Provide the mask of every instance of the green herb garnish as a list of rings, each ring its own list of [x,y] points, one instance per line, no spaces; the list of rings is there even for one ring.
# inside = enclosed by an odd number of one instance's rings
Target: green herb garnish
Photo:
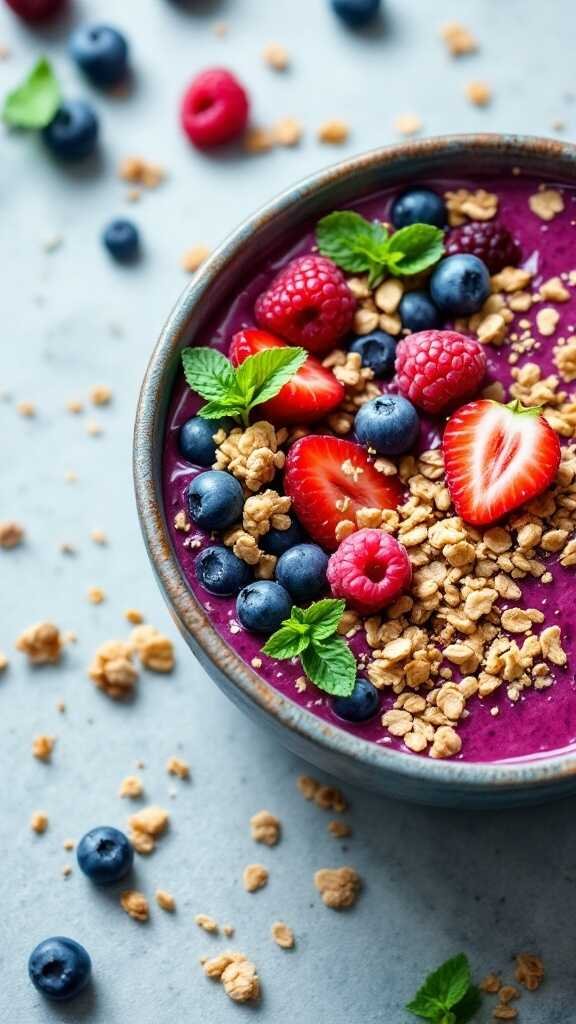
[[[61,98],[60,88],[49,61],[45,58],[41,58],[21,85],[7,95],[5,100],[2,113],[3,120],[11,126],[32,129],[42,129],[52,121],[59,107]]]
[[[336,211],[321,219],[316,228],[316,239],[320,252],[349,273],[368,273],[370,287],[377,285],[387,273],[396,276],[414,275],[430,267],[440,259],[444,252],[444,233],[440,228],[425,224],[412,224],[389,235],[387,230],[381,223],[369,221],[353,211]]]
[[[463,954],[459,954],[446,962],[429,975],[410,1003],[405,1008],[416,1016],[436,1024],[467,1024],[477,1012],[481,1002],[479,989],[472,982],[468,958]]]
[[[345,600],[323,599],[305,609],[293,608],[289,619],[284,620],[281,627],[268,640],[262,649],[263,653],[279,660],[285,660],[299,656],[304,673],[323,691],[335,696],[349,696],[354,689],[356,678],[356,664],[354,656],[345,640],[335,634],[345,609]]]

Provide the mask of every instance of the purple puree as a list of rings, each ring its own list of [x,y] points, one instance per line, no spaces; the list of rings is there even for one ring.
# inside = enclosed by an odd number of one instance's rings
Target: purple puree
[[[526,690],[516,705],[507,698],[505,685],[489,699],[469,701],[470,716],[458,726],[463,743],[459,760],[488,762],[533,757],[576,745],[576,682],[571,665],[576,663],[576,637],[573,630],[574,570],[561,568],[555,555],[548,561],[555,580],[546,586],[530,578],[521,582],[523,594],[521,605],[541,609],[547,618],[544,625],[559,624],[569,664],[565,670],[554,668],[555,684],[544,691]],[[310,684],[302,695],[296,691],[295,680],[303,673],[299,664],[276,662],[261,654],[262,638],[237,628],[234,599],[221,599],[208,594],[197,582],[193,567],[198,550],[187,547],[184,540],[200,538],[203,546],[211,542],[207,536],[193,528],[188,535],[173,529],[174,514],[185,507],[184,494],[189,481],[199,470],[184,462],[178,451],[178,429],[202,404],[190,391],[181,376],[176,385],[169,414],[164,457],[164,502],[172,543],[193,594],[204,607],[222,638],[249,664],[255,656],[263,660],[258,674],[285,696],[329,722],[370,741],[410,753],[400,740],[389,735],[380,724],[380,714],[366,725],[348,725],[331,712],[330,699]],[[562,186],[566,210],[546,224],[529,210],[528,199],[537,189],[540,182],[518,176],[477,181],[431,181],[430,186],[439,192],[456,187],[476,188],[481,186],[500,195],[499,216],[520,242],[524,262],[535,274],[533,285],[574,267],[574,242],[576,190]],[[253,313],[255,298],[268,284],[277,269],[294,256],[310,250],[314,237],[310,231],[289,251],[252,273],[247,283],[197,342],[226,350],[235,331],[255,324]],[[384,191],[353,206],[367,218],[386,219],[393,193]],[[500,379],[506,388],[511,381],[506,349],[487,348],[489,379]],[[570,300],[558,307],[561,317],[555,337],[574,331],[576,321],[576,292]],[[545,373],[556,372],[552,360],[553,339],[543,338],[540,349],[522,358],[521,362],[538,360]],[[438,427],[424,422],[421,442],[425,448],[439,444]],[[362,632],[351,643],[356,654],[366,649]],[[383,690],[382,711],[391,706],[394,698]],[[495,706],[500,710],[496,717],[489,713]]]

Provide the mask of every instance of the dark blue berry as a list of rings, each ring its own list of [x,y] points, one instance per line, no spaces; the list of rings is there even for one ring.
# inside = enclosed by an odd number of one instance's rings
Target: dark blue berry
[[[438,328],[441,323],[439,313],[427,292],[423,291],[412,291],[404,294],[399,305],[399,313],[403,327],[413,333],[425,330]]]
[[[109,253],[116,261],[124,263],[132,262],[138,257],[140,250],[140,241],[138,229],[131,221],[124,219],[115,219],[105,229],[102,236],[103,242]]]
[[[332,7],[335,13],[347,24],[352,27],[360,27],[366,24],[374,18],[380,9],[380,0],[331,0]]]
[[[355,424],[355,432],[358,440],[382,455],[397,455],[405,452],[412,447],[419,433],[419,417],[413,404],[402,396],[389,394],[377,397],[364,404],[356,415]]]
[[[106,87],[115,86],[126,78],[128,67],[128,47],[125,37],[116,29],[107,25],[83,25],[74,31],[70,39],[69,48],[72,57],[87,76],[96,85]]]
[[[490,276],[486,266],[477,256],[466,254],[450,256],[440,262],[433,272],[430,282],[430,290],[433,301],[440,311],[451,317],[469,316],[480,309],[490,293]]]
[[[65,1000],[75,997],[88,983],[91,973],[91,959],[85,948],[77,942],[66,937],[56,936],[44,940],[36,946],[29,958],[28,965],[29,976],[36,989],[49,998],[56,1000]]]
[[[99,128],[97,116],[91,106],[83,100],[63,101],[52,121],[42,131],[43,139],[50,150],[59,158],[66,161],[75,161],[83,159],[91,155],[97,146]]]
[[[235,555],[229,548],[222,546],[211,546],[202,550],[197,556],[195,562],[195,572],[198,580],[209,593],[219,596],[232,596],[237,594],[241,588],[247,585],[252,580],[252,572],[249,566]]]
[[[276,567],[276,577],[279,583],[286,588],[297,603],[311,601],[326,588],[326,573],[328,562],[328,556],[318,545],[307,543],[295,545],[287,551],[279,558]]]
[[[267,553],[274,555],[278,558],[291,548],[304,541],[305,535],[300,524],[294,515],[291,515],[291,526],[286,530],[282,530],[271,528],[259,541],[260,548]]]
[[[193,464],[208,467],[216,461],[216,447],[213,437],[221,428],[227,431],[232,427],[232,419],[205,419],[199,416],[194,416],[185,422],[179,430],[179,446],[180,452],[185,459]]]
[[[366,678],[359,676],[356,681],[354,689],[351,695],[347,697],[335,697],[332,702],[332,708],[336,715],[344,720],[357,723],[366,721],[374,716],[378,710],[380,701],[379,693],[375,686]]]
[[[98,885],[106,885],[114,883],[123,878],[131,870],[134,854],[133,847],[124,833],[114,827],[102,826],[93,829],[84,835],[77,847],[77,859],[79,866],[85,875]]]
[[[349,347],[350,351],[360,354],[363,367],[371,368],[377,378],[389,378],[393,376],[396,351],[396,340],[389,334],[379,330],[366,335],[356,338]]]
[[[265,580],[260,580],[249,584],[242,589],[238,595],[236,606],[236,612],[239,621],[245,629],[259,633],[270,634],[276,631],[285,619],[289,618],[293,602],[290,595],[285,588],[278,583]]]
[[[415,188],[406,191],[396,198],[393,203],[390,216],[394,227],[398,229],[416,223],[422,223],[434,225],[443,229],[446,223],[446,207],[443,199],[436,193],[431,190],[422,188]]]
[[[237,479],[227,472],[218,470],[208,470],[196,476],[187,489],[187,501],[190,518],[200,527],[207,530],[224,529],[232,524],[240,517],[244,502],[242,487]]]

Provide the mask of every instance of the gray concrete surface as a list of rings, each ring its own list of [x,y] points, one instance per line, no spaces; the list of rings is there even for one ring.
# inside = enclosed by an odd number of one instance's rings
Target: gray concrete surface
[[[427,133],[491,128],[548,134],[555,119],[565,120],[568,139],[576,126],[571,98],[576,10],[570,1],[497,0],[388,0],[383,26],[374,35],[348,33],[335,22],[324,0],[197,2],[185,8],[165,0],[76,0],[78,15],[117,22],[131,38],[136,72],[133,93],[125,100],[93,96],[102,117],[102,158],[84,169],[66,170],[48,160],[37,139],[7,133],[0,138],[1,340],[0,388],[13,397],[0,403],[0,517],[23,520],[29,534],[22,549],[0,555],[0,645],[13,660],[0,682],[0,1021],[12,1024],[87,1022],[91,1024],[225,1024],[250,1018],[263,1024],[407,1024],[402,1007],[427,969],[461,949],[469,954],[477,976],[492,968],[508,969],[512,953],[525,948],[543,954],[550,974],[542,991],[521,1001],[522,1024],[570,1024],[576,1020],[574,974],[576,851],[573,802],[515,813],[473,815],[418,809],[350,792],[353,835],[344,848],[327,835],[324,813],[302,801],[294,786],[301,765],[249,723],[214,689],[177,636],[178,666],[172,677],[142,676],[136,701],[127,707],[110,703],[86,680],[86,665],[99,642],[128,633],[121,614],[128,606],[139,606],[153,624],[175,634],[153,580],[139,535],[130,479],[131,430],[139,380],[163,319],[185,282],[178,262],[184,249],[199,242],[214,244],[262,201],[300,176],[340,156],[314,141],[316,125],[328,117],[345,117],[354,129],[343,155],[393,140],[393,117],[412,110],[421,116]],[[116,892],[95,892],[77,870],[65,881],[60,868],[73,860],[61,844],[97,823],[123,824],[130,808],[116,796],[120,781],[141,758],[147,798],[171,808],[172,826],[153,856],[138,862],[136,882],[150,897],[158,885],[174,892],[179,904],[174,917],[154,909],[149,925],[139,926],[120,911]],[[257,157],[202,157],[191,150],[177,128],[177,102],[183,86],[197,69],[212,64],[230,65],[247,81],[261,123],[289,114],[301,117],[309,133],[301,148]],[[119,270],[104,256],[98,238],[104,222],[127,209],[114,169],[119,157],[137,152],[168,167],[168,183],[130,210],[144,234],[145,258],[138,268]],[[26,977],[26,956],[37,941],[53,933],[71,934],[86,945],[94,959],[95,984],[68,1008],[48,1006],[32,989]],[[233,946],[255,958],[265,992],[259,1008],[238,1008],[200,974],[198,956],[224,947],[224,940],[205,936],[193,923],[194,913],[208,912],[238,928]],[[13,55],[0,65],[0,91],[4,93],[42,51],[51,55],[70,95],[92,93],[67,60],[63,27],[32,34],[2,8],[0,36]],[[30,671],[12,646],[22,628],[45,617],[79,635],[60,667]],[[365,879],[365,891],[354,912],[337,916],[323,907],[311,883],[314,869],[350,862]],[[479,55],[457,63],[449,61],[438,39],[439,25],[453,16],[463,19],[482,42]],[[253,847],[247,819],[264,806],[281,816],[285,837],[275,850]],[[64,411],[65,403],[100,383],[113,387],[113,405],[75,418]],[[261,65],[260,51],[271,39],[283,43],[293,56],[293,70],[279,76]],[[239,882],[244,865],[257,859],[271,868],[269,887],[252,897]],[[496,94],[490,111],[471,109],[462,95],[465,82],[485,78]],[[269,924],[280,917],[295,928],[298,948],[287,954],[270,943]],[[58,736],[52,764],[43,765],[31,757],[31,740],[40,731]],[[167,756],[179,752],[192,763],[192,781],[174,784],[163,771]],[[39,838],[28,831],[29,814],[40,807],[50,814],[50,830]],[[23,421],[14,407],[22,399],[37,403],[37,418]],[[104,587],[109,597],[99,608],[84,596],[91,584]],[[88,534],[97,526],[110,535],[107,548],[94,546]],[[57,234],[64,239],[59,250],[47,254],[43,244]],[[87,436],[87,419],[102,423],[102,437]],[[231,26],[224,40],[212,32],[218,18]],[[77,546],[75,557],[58,552],[63,541]],[[63,716],[54,707],[61,697],[69,708]],[[488,1004],[477,1019],[490,1020]]]

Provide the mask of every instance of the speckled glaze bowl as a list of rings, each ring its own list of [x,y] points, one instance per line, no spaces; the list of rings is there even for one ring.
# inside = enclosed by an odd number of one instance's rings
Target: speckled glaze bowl
[[[494,135],[448,136],[383,148],[346,160],[301,182],[270,202],[233,232],[201,268],[176,304],[152,355],[142,387],[135,426],[134,467],[137,503],[144,538],[156,576],[174,619],[191,648],[214,681],[239,706],[277,736],[290,749],[335,776],[394,797],[444,806],[485,808],[546,801],[576,792],[576,749],[551,756],[496,763],[469,763],[412,756],[362,740],[341,728],[327,724],[268,685],[221,639],[188,587],[168,535],[162,498],[161,469],[167,412],[182,348],[194,344],[200,328],[235,289],[250,262],[260,261],[303,224],[349,202],[386,187],[405,185],[429,176],[510,173],[516,167],[550,181],[576,182],[576,147],[548,139]]]

